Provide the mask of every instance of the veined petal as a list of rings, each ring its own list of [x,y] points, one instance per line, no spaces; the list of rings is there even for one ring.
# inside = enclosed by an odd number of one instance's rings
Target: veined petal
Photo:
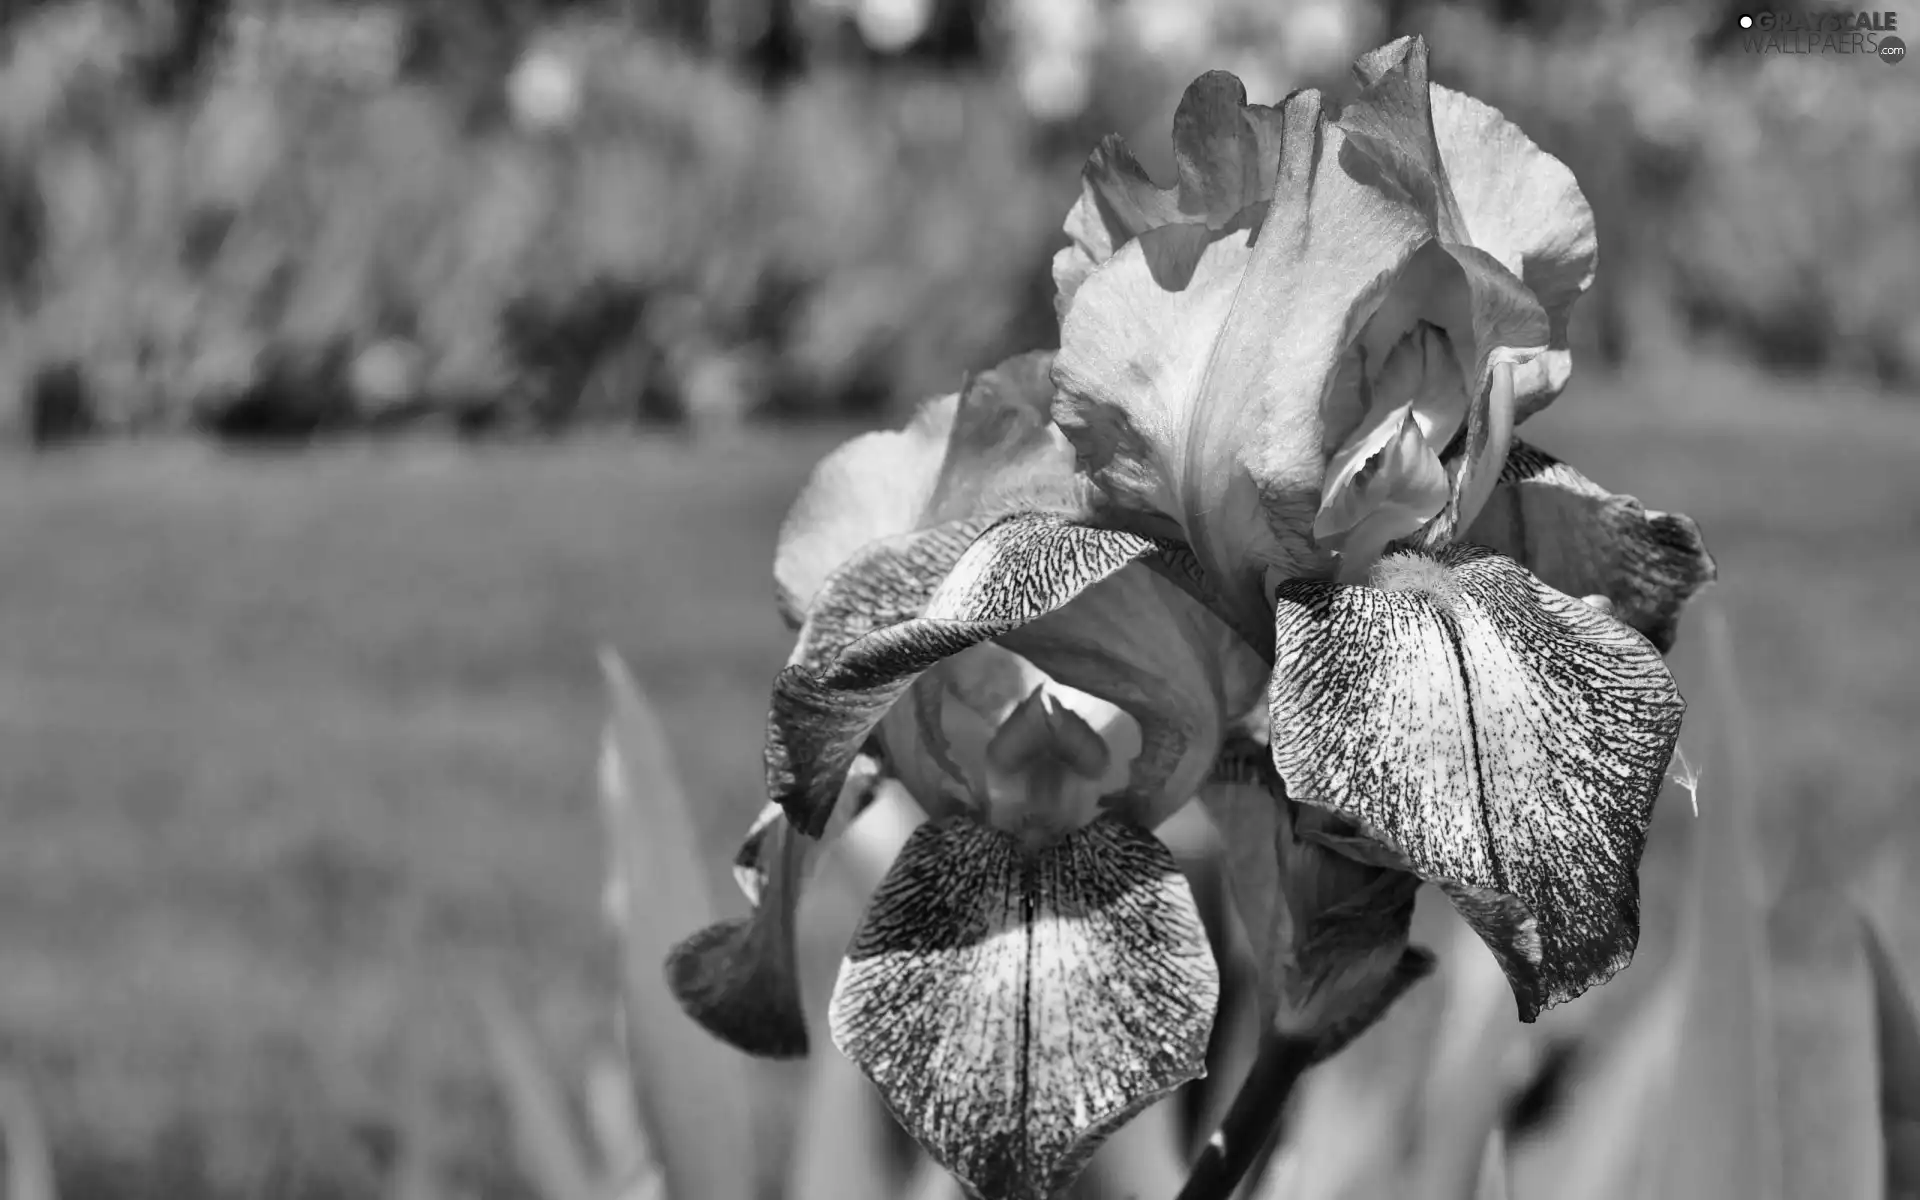
[[[1648,510],[1635,497],[1612,494],[1549,454],[1523,442],[1516,442],[1489,502],[1467,532],[1464,540],[1484,545],[1521,563],[1547,584],[1572,596],[1605,595],[1613,603],[1615,616],[1647,637],[1663,654],[1671,650],[1680,613],[1692,596],[1717,578],[1717,568],[1694,521],[1687,516]]]
[[[1442,546],[1470,520],[1496,481],[1514,420],[1516,375],[1550,347],[1550,321],[1540,302],[1501,260],[1473,243],[1440,153],[1431,111],[1425,44],[1413,37],[1376,51],[1357,63],[1364,91],[1334,122],[1325,120],[1317,93],[1298,92],[1282,105],[1267,144],[1278,148],[1273,197],[1263,212],[1252,206],[1176,254],[1151,229],[1120,246],[1081,285],[1063,322],[1055,415],[1091,477],[1134,529],[1165,537],[1174,523],[1220,591],[1224,616],[1240,628],[1265,611],[1263,579],[1325,575],[1333,547],[1314,538],[1329,458],[1356,453],[1337,439],[1364,420],[1348,410],[1355,354],[1390,364],[1396,345],[1425,326],[1442,333],[1450,364],[1423,353],[1414,397],[1393,396],[1387,408],[1410,402],[1442,442],[1388,460],[1383,446],[1401,446],[1400,425],[1388,425],[1389,441],[1357,457],[1376,472],[1397,464],[1411,475],[1385,478],[1367,494],[1383,507],[1365,510],[1360,496],[1341,497],[1344,532],[1414,534],[1419,546]],[[1444,473],[1448,498],[1438,509],[1432,457]],[[1464,390],[1464,422],[1450,398]],[[1425,524],[1402,530],[1417,511]]]
[[[1270,693],[1273,762],[1292,797],[1339,813],[1446,891],[1503,963],[1524,1021],[1606,979],[1629,961],[1638,936],[1638,866],[1651,813],[1677,740],[1685,704],[1656,650],[1638,632],[1539,581],[1514,562],[1478,546],[1452,546],[1436,557],[1405,554],[1382,559],[1368,587],[1293,580],[1278,587],[1276,619],[1277,658]]]
[[[1059,513],[1026,513],[1003,517],[964,519],[867,547],[828,581],[809,611],[790,662],[775,681],[766,752],[769,793],[803,832],[819,834],[851,762],[872,729],[925,669],[970,647],[1004,636],[1068,603],[1094,584],[1138,560],[1178,549],[1146,537],[1085,527]]]
[[[782,523],[775,559],[776,597],[784,618],[796,629],[825,580],[865,546],[959,516],[1015,509],[1058,500],[1070,502],[1072,451],[1049,422],[1051,350],[1018,355],[968,380],[960,393],[927,401],[904,430],[865,433],[841,445],[818,463]]]
[[[665,968],[669,987],[685,1012],[709,1033],[750,1055],[771,1058],[806,1057],[809,1044],[796,961],[795,924],[799,898],[821,842],[797,834],[778,805],[768,804],[754,820],[734,858],[734,877],[753,908],[749,916],[714,923],[683,940],[670,951]],[[850,773],[835,819],[836,828],[851,820],[871,801],[880,778],[876,762],[862,757]]]
[[[844,962],[828,1015],[835,1044],[873,1080],[903,1127],[976,1194],[1011,1200],[1050,1200],[1072,1181],[1100,1141],[1159,1097],[1202,1074],[1219,988],[1217,969],[1194,898],[1168,850],[1145,832],[1108,817],[1033,855],[1009,835],[960,820],[927,823],[916,831],[875,894]]]
[[[1054,256],[1055,309],[1063,319],[1081,282],[1119,246],[1153,229],[1179,223],[1219,229],[1248,207],[1266,202],[1273,190],[1281,119],[1275,107],[1247,104],[1243,84],[1229,73],[1216,71],[1198,77],[1184,93],[1173,120],[1174,156],[1178,174],[1174,187],[1157,186],[1119,136],[1102,139],[1082,171],[1082,195],[1070,211],[1064,228],[1071,242]]]

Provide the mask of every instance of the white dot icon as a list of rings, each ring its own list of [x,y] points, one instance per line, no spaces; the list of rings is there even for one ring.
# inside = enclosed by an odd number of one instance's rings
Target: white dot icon
[[[1754,23],[1753,17],[1749,15],[1742,15],[1739,19],[1739,24],[1744,30],[1752,27]]]

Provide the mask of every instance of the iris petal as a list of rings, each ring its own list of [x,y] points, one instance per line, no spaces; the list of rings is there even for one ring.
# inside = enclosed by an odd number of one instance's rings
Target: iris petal
[[[784,618],[796,629],[825,581],[865,546],[960,516],[1029,506],[1075,503],[1071,450],[1049,421],[1051,351],[1018,355],[967,381],[961,392],[926,402],[906,429],[868,433],[844,443],[819,462],[786,516],[779,534],[775,563],[776,596]]]
[[[1521,370],[1515,385],[1516,423],[1547,405],[1563,389],[1572,369],[1567,330],[1573,303],[1593,284],[1598,259],[1593,213],[1570,169],[1540,148],[1495,109],[1471,97],[1436,85],[1431,88],[1432,119],[1439,151],[1470,243],[1491,255],[1525,284],[1543,307],[1549,322],[1548,350]]]
[[[1061,683],[1110,701],[1138,722],[1142,745],[1118,810],[1151,829],[1186,803],[1209,773],[1232,718],[1258,703],[1266,673],[1263,659],[1189,594],[1143,563],[1127,567],[1088,588],[1071,605],[1002,637],[1000,643],[1025,657]]]
[[[835,1044],[872,1079],[902,1125],[974,1193],[1014,1200],[1049,1200],[1070,1182],[1102,1140],[1153,1101],[1201,1074],[1219,991],[1217,967],[1190,889],[1167,849],[1143,830],[1104,818],[1033,855],[1009,835],[960,820],[927,823],[915,832],[876,893],[848,952],[828,1013]]]
[[[752,872],[758,894],[751,916],[710,924],[673,947],[665,966],[669,986],[684,1011],[709,1033],[750,1055],[773,1058],[806,1057],[809,1047],[796,958],[794,921],[808,863],[810,840],[799,836],[781,815],[749,837],[757,844]]]
[[[1345,839],[1318,836],[1334,822],[1326,813],[1290,802],[1274,775],[1266,746],[1240,741],[1227,747],[1199,798],[1221,835],[1229,886],[1257,958],[1263,1025],[1315,1042],[1318,1058],[1329,1057],[1374,1023],[1408,988],[1432,971],[1432,954],[1407,943],[1418,879],[1402,870],[1365,863],[1336,849]]]
[[[1612,602],[1615,616],[1647,637],[1663,653],[1671,650],[1681,610],[1700,589],[1717,579],[1717,568],[1694,521],[1685,515],[1648,510],[1634,497],[1612,494],[1551,455],[1525,443],[1516,443],[1487,505],[1466,534],[1466,540],[1489,547],[1521,563],[1548,585],[1573,596],[1604,595]]]
[[[868,547],[826,583],[809,612],[791,661],[775,680],[766,752],[769,793],[802,831],[817,835],[825,826],[846,771],[868,735],[922,672],[954,654],[1012,632],[1071,601],[1087,588],[1141,558],[1174,549],[1144,537],[1083,527],[1058,513],[1026,513],[1005,517],[965,519]]]
[[[1327,432],[1359,423],[1336,398],[1354,348],[1372,340],[1383,354],[1422,321],[1444,331],[1467,397],[1464,438],[1426,447],[1442,460],[1449,498],[1433,512],[1431,464],[1421,455],[1405,456],[1419,504],[1406,504],[1394,479],[1383,493],[1394,512],[1368,529],[1403,525],[1416,510],[1429,516],[1415,544],[1432,549],[1457,536],[1493,487],[1534,362],[1552,347],[1554,321],[1507,260],[1526,268],[1531,243],[1515,231],[1554,217],[1517,217],[1497,229],[1522,245],[1478,246],[1439,144],[1423,41],[1403,39],[1360,60],[1361,95],[1334,120],[1325,119],[1317,93],[1297,92],[1261,124],[1264,148],[1275,154],[1272,199],[1220,224],[1157,225],[1124,242],[1080,282],[1063,319],[1055,414],[1091,477],[1135,531],[1186,540],[1218,591],[1223,616],[1240,629],[1266,614],[1263,579],[1325,575],[1330,551],[1312,536],[1330,453]],[[1544,204],[1563,193],[1543,186],[1523,197]],[[1462,174],[1491,168],[1469,154],[1455,168]],[[1163,244],[1175,229],[1186,239],[1178,255]],[[1544,154],[1509,165],[1546,170]],[[1475,203],[1484,208],[1490,184],[1474,182]]]
[[[796,961],[795,924],[800,894],[819,842],[798,835],[777,805],[768,804],[752,823],[734,859],[734,877],[753,908],[750,916],[717,922],[684,939],[670,951],[665,968],[669,987],[684,1011],[714,1036],[747,1053],[767,1058],[794,1058],[807,1056],[809,1044]],[[837,806],[839,822],[850,821],[870,802],[879,779],[877,764],[863,757],[850,773],[843,802]]]
[[[1057,313],[1064,317],[1081,282],[1119,246],[1154,229],[1183,223],[1205,230],[1222,228],[1250,206],[1266,203],[1273,191],[1281,125],[1280,109],[1247,103],[1243,84],[1229,73],[1216,71],[1202,75],[1187,88],[1174,114],[1173,138],[1177,183],[1166,189],[1155,184],[1120,137],[1103,138],[1082,171],[1082,193],[1064,224],[1071,244],[1057,253],[1053,265]]]
[[[1225,597],[1230,619],[1245,626],[1266,613],[1259,583],[1265,564],[1302,575],[1325,561],[1309,539],[1325,466],[1320,405],[1346,344],[1429,233],[1417,212],[1327,165],[1318,95],[1305,91],[1289,98],[1282,111],[1275,198],[1257,231],[1231,227],[1207,245],[1191,278],[1174,287],[1158,278],[1142,241],[1127,242],[1083,284],[1064,323],[1054,377],[1061,390],[1054,413],[1090,474],[1117,507],[1147,520],[1146,530],[1177,526]]]
[[[1290,795],[1348,818],[1446,891],[1502,961],[1524,1021],[1606,979],[1629,961],[1638,936],[1638,866],[1653,805],[1677,740],[1685,704],[1654,647],[1630,628],[1537,580],[1517,564],[1481,547],[1454,545],[1435,557],[1396,555],[1383,560],[1370,587],[1293,580],[1278,587],[1276,618],[1277,661],[1269,694],[1273,761]]]

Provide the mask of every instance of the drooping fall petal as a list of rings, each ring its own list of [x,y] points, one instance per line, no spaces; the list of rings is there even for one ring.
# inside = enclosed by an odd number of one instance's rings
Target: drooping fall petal
[[[673,947],[664,967],[669,986],[684,1012],[711,1034],[748,1054],[770,1058],[803,1058],[810,1052],[796,958],[796,922],[800,895],[821,842],[799,835],[778,806],[769,804],[751,826],[734,861],[735,876],[753,907],[749,916],[718,921],[699,930]],[[835,815],[836,825],[851,820],[871,797],[879,772],[871,759],[861,759],[850,774]]]
[[[1542,581],[1571,596],[1604,595],[1613,603],[1615,616],[1647,637],[1663,654],[1672,649],[1679,615],[1692,596],[1717,578],[1717,568],[1694,521],[1687,516],[1648,510],[1635,497],[1612,494],[1549,454],[1523,442],[1516,442],[1490,499],[1464,537],[1466,541],[1484,545],[1522,564]]]
[[[1606,979],[1628,962],[1638,937],[1638,866],[1653,805],[1676,744],[1685,704],[1658,653],[1645,638],[1605,614],[1540,582],[1515,563],[1480,547],[1454,545],[1435,557],[1407,554],[1386,557],[1366,587],[1294,580],[1278,588],[1270,709],[1273,761],[1290,795],[1349,818],[1447,893],[1500,959],[1524,1021]]]
[[[877,892],[850,948],[829,1011],[834,1041],[873,1080],[906,1130],[977,1194],[1010,1200],[1049,1200],[1069,1183],[1102,1139],[1157,1098],[1202,1074],[1219,985],[1217,970],[1194,899],[1170,853],[1147,832],[1105,818],[1034,854],[1008,835],[958,819],[923,825],[910,840]]]

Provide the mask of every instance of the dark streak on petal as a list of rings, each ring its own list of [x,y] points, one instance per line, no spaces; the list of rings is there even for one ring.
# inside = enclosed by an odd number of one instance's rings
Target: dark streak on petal
[[[1616,617],[1646,635],[1663,654],[1672,648],[1681,611],[1696,593],[1717,579],[1717,568],[1694,521],[1685,515],[1646,510],[1635,497],[1612,494],[1545,451],[1516,440],[1509,455],[1500,482],[1463,540],[1485,545],[1521,563],[1550,586],[1574,596],[1600,594],[1613,601]]]
[[[1292,796],[1339,813],[1400,853],[1422,877],[1442,885],[1503,962],[1524,1020],[1605,980],[1629,961],[1639,933],[1638,866],[1649,820],[1679,733],[1685,703],[1655,649],[1639,634],[1482,547],[1454,546],[1432,560],[1404,554],[1384,559],[1371,587],[1295,581],[1278,588],[1276,622],[1278,656],[1269,698],[1274,763]]]
[[[960,820],[924,824],[911,838],[875,895],[849,951],[829,1011],[834,1042],[873,1080],[902,1125],[976,1194],[1002,1200],[1047,1200],[1071,1182],[1101,1140],[1159,1097],[1202,1074],[1219,988],[1218,971],[1195,901],[1169,851],[1148,833],[1109,817],[1077,831],[1056,845],[1030,853],[1009,835]]]
[[[1023,513],[989,521],[963,520],[868,548],[826,583],[807,618],[792,659],[775,681],[766,752],[768,791],[803,832],[819,835],[853,757],[873,728],[919,674],[950,655],[1005,634],[1063,606],[1087,588],[1140,558],[1171,549],[1164,543],[1126,533],[1087,528],[1055,513]]]

